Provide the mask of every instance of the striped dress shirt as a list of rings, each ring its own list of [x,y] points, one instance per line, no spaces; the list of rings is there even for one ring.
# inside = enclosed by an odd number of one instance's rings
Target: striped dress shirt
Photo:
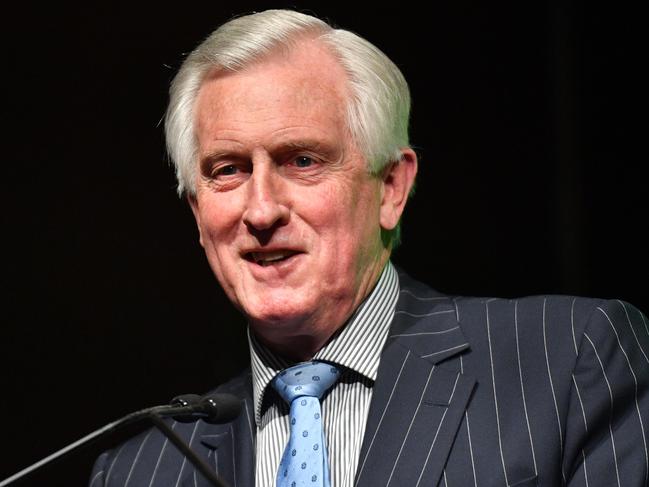
[[[322,415],[330,466],[331,487],[352,487],[365,428],[374,382],[377,376],[381,352],[386,340],[399,294],[398,274],[389,261],[372,291],[333,339],[314,356],[314,360],[321,360],[337,364],[341,369],[340,379],[322,399]],[[273,354],[249,333],[255,419],[257,429],[256,442],[256,487],[274,487],[278,467],[289,436],[289,407],[270,386],[272,379],[282,370],[291,364]]]

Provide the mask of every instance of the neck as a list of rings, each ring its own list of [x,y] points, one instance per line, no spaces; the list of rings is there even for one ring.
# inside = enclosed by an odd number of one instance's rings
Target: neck
[[[289,363],[304,362],[312,359],[319,350],[324,347],[331,337],[324,340],[319,340],[312,336],[306,335],[301,336],[290,337],[286,340],[278,343],[266,341],[263,337],[257,336],[258,340],[265,346],[274,353],[288,361]]]

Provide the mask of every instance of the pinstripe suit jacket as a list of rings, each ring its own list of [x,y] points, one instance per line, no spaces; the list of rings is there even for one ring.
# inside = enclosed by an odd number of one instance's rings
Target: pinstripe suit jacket
[[[649,419],[649,324],[638,310],[623,302],[559,296],[541,296],[510,300],[444,296],[400,273],[401,292],[388,340],[383,351],[356,476],[356,486],[562,486],[647,486],[648,471],[647,434]],[[209,485],[157,431],[151,430],[100,456],[91,477],[91,487],[108,486],[205,486]],[[239,395],[244,401],[243,412],[235,422],[219,425],[174,423],[174,429],[233,487],[254,486],[254,455],[255,433],[250,372],[246,373],[217,389]]]

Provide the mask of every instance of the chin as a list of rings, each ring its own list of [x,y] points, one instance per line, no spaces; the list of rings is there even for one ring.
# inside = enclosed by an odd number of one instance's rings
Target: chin
[[[274,324],[289,324],[297,321],[304,322],[313,312],[316,307],[315,303],[296,302],[296,293],[292,292],[288,294],[283,292],[278,293],[264,293],[255,297],[257,298],[243,303],[243,311],[251,322]]]
[[[278,326],[279,325],[290,325],[294,323],[304,323],[307,319],[310,313],[303,309],[291,308],[291,309],[271,307],[263,307],[265,308],[246,311],[246,314],[250,321],[261,326],[268,325]]]

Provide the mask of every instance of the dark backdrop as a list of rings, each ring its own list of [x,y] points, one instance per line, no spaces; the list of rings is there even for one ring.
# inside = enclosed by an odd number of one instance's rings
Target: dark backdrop
[[[296,4],[290,2],[184,3],[174,8],[105,2],[98,5],[41,7],[24,4],[3,18],[5,80],[2,213],[4,276],[1,381],[2,421],[0,479],[113,419],[135,409],[164,402],[178,393],[206,391],[237,372],[248,363],[244,320],[231,309],[207,267],[188,206],[174,195],[174,176],[166,161],[160,122],[165,109],[168,84],[184,55],[214,28],[235,13]],[[421,156],[418,189],[403,222],[403,243],[393,260],[441,291],[460,294],[511,296],[540,293],[564,293],[621,298],[649,311],[647,186],[641,172],[646,163],[646,82],[639,67],[646,59],[643,19],[636,10],[570,2],[494,2],[448,0],[424,10],[400,2],[391,8],[297,4],[298,8],[324,16],[378,44],[403,70],[413,92],[412,141]],[[94,457],[111,444],[106,441],[56,465],[23,485],[84,485]]]

